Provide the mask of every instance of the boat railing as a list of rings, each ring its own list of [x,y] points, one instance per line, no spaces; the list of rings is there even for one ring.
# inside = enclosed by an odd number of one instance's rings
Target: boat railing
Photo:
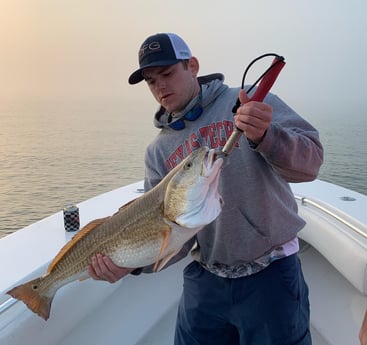
[[[302,205],[307,206],[311,206],[338,221],[362,237],[367,239],[367,226],[354,218],[344,213],[338,209],[333,207],[330,205],[315,199],[313,199],[298,195],[295,195],[295,199],[299,201]]]
[[[0,315],[5,312],[5,311],[11,307],[16,303],[17,303],[17,300],[11,297],[10,297],[4,301],[4,302],[0,304]]]

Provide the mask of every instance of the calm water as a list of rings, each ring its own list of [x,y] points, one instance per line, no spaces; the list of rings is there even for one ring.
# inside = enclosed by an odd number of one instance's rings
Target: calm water
[[[158,132],[153,126],[151,117],[152,107],[150,106],[140,114],[133,107],[129,108],[126,103],[109,103],[103,104],[82,103],[72,104],[0,104],[0,237],[10,233],[58,211],[69,203],[77,203],[99,194],[142,179],[144,175],[143,160],[145,147]],[[319,129],[326,152],[324,165],[320,174],[321,179],[334,182],[367,195],[367,157],[366,153],[367,141],[366,137],[367,125],[360,113],[354,117],[338,120],[324,116],[309,120]]]
[[[28,104],[22,107],[9,105],[0,111],[0,235],[10,233],[60,210],[67,204],[76,203],[143,178],[144,174],[143,164],[144,148],[154,136],[156,132],[148,115],[145,119],[130,114],[128,109],[120,104],[108,104],[102,105],[88,104],[60,105]]]

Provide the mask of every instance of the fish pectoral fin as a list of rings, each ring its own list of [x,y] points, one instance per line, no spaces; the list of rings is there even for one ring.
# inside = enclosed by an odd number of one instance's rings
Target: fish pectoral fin
[[[162,256],[168,244],[168,240],[172,230],[168,229],[164,231],[163,232],[163,239],[159,254],[155,263],[153,270],[153,272],[155,272],[159,271],[162,267],[159,269],[160,265],[161,267],[160,261],[166,259],[163,257]]]
[[[175,255],[179,253],[179,251],[175,251],[170,253],[160,260],[159,265],[157,261],[156,263],[155,266],[156,268],[157,263],[158,265],[156,269],[154,272],[158,272],[162,269],[164,268],[171,258],[175,256]]]

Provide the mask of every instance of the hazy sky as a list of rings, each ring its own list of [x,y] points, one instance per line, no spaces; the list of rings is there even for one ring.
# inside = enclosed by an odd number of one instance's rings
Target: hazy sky
[[[287,100],[301,104],[311,102],[320,106],[347,110],[356,106],[366,110],[365,103],[367,84],[367,0],[226,0],[193,0],[179,1],[169,0],[0,0],[0,101],[10,100],[119,99],[130,99],[149,94],[144,85],[132,86],[127,85],[127,77],[137,66],[137,51],[145,37],[156,32],[176,32],[185,39],[201,62],[201,74],[220,72],[225,74],[227,83],[232,86],[240,85],[243,70],[252,59],[265,52],[275,52],[284,56],[287,64],[281,73],[273,90]]]

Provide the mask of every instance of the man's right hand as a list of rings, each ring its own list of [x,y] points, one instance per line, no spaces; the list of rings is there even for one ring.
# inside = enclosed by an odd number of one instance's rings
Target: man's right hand
[[[96,254],[92,259],[92,263],[88,266],[87,271],[92,278],[96,280],[102,280],[107,281],[111,283],[115,283],[116,282],[133,271],[135,268],[126,268],[115,265],[111,259],[107,256],[102,254]]]

